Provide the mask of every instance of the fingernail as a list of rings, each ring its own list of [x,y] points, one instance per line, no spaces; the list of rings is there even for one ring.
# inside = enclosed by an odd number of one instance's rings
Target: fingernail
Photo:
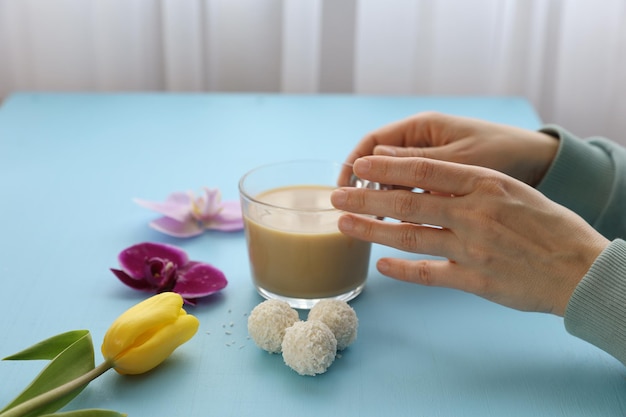
[[[370,160],[361,158],[356,160],[353,167],[355,172],[357,175],[362,174],[366,174],[370,171],[371,167],[371,162]]]
[[[351,217],[347,216],[343,215],[345,216],[340,217],[338,223],[339,229],[343,231],[349,231],[353,229],[354,225],[353,219]]]
[[[384,274],[388,272],[390,270],[390,266],[387,260],[379,260],[377,264],[377,268],[379,271],[380,272]]]
[[[342,206],[346,203],[347,199],[347,194],[345,190],[339,189],[335,189],[331,194],[331,202],[335,207],[338,206]]]

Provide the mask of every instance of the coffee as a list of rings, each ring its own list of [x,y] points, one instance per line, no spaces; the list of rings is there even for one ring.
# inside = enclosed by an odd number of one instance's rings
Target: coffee
[[[279,296],[298,299],[315,299],[338,296],[358,289],[355,295],[360,291],[367,277],[371,244],[344,235],[337,229],[337,220],[342,213],[331,206],[330,197],[333,187],[304,185],[274,188],[254,196],[254,201],[245,205],[244,218],[249,254],[254,282],[260,292],[268,292]]]

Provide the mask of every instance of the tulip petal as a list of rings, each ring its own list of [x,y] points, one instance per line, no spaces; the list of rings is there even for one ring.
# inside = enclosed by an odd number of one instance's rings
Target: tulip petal
[[[141,199],[132,199],[135,203],[143,207],[157,212],[167,217],[183,222],[187,221],[191,215],[190,210],[192,198],[189,193],[175,192],[168,196],[164,202],[154,202]]]
[[[204,230],[201,225],[193,219],[185,222],[180,222],[174,219],[167,217],[163,217],[153,221],[148,225],[158,231],[175,237],[184,238],[196,236],[202,234]]]
[[[187,314],[180,308],[180,314],[175,321],[170,322],[163,326],[159,327],[157,331],[151,334],[142,343],[133,345],[120,356],[115,362],[114,369],[121,374],[140,374],[149,371],[157,366],[170,356],[175,349],[186,342],[194,336],[199,327],[199,320],[195,317]]]
[[[164,292],[151,297],[133,306],[117,318],[110,327],[104,337],[101,349],[104,357],[117,363],[119,357],[127,353],[127,351],[143,343],[161,328],[177,321],[180,314],[183,301],[181,295],[171,292]]]
[[[223,272],[209,264],[191,261],[179,272],[178,280],[174,286],[173,291],[181,295],[187,301],[193,303],[196,298],[207,296],[225,288],[227,284],[227,280]]]
[[[122,251],[118,256],[118,260],[123,269],[131,278],[138,279],[143,279],[145,275],[145,266],[148,259],[153,258],[159,258],[166,259],[174,263],[177,267],[181,267],[187,263],[189,259],[184,251],[174,246],[159,243],[146,242],[134,245]]]

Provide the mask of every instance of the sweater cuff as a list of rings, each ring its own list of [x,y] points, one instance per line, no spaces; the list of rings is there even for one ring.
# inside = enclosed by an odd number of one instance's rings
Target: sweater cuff
[[[586,341],[609,353],[626,365],[626,242],[619,239],[612,242],[599,256],[576,288],[567,306],[564,318],[567,331],[573,335]]]
[[[537,187],[537,189],[554,201],[570,209],[580,215],[589,223],[593,225],[602,213],[607,201],[610,197],[612,182],[606,180],[614,177],[614,168],[609,154],[603,149],[578,138],[558,126],[547,126],[539,131],[557,137],[560,141],[558,151],[553,163],[544,177]],[[584,198],[581,198],[581,189],[584,193]]]

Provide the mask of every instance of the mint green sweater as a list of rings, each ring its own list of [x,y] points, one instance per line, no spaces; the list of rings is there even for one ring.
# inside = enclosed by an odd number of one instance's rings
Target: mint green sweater
[[[565,326],[568,332],[604,350],[626,365],[626,240],[626,163],[626,149],[615,143],[603,138],[580,139],[558,126],[546,126],[542,131],[560,139],[558,153],[547,173],[537,188],[549,198],[577,213],[612,242],[599,256],[576,288],[568,304],[564,318]]]

